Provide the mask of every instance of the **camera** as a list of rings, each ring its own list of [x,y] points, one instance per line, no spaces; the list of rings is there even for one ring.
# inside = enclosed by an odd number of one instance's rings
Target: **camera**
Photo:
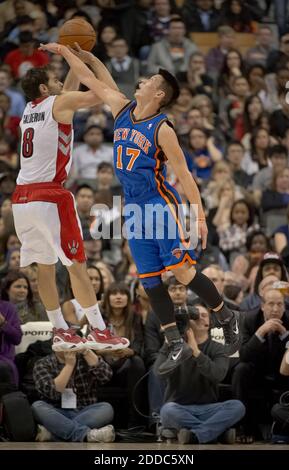
[[[197,308],[191,305],[185,305],[187,306],[183,306],[175,307],[174,314],[175,312],[176,323],[179,330],[181,336],[184,336],[186,331],[189,327],[189,320],[198,320],[199,318],[199,313]]]

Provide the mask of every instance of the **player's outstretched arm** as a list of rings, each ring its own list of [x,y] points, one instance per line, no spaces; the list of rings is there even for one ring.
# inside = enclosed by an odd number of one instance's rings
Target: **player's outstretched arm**
[[[184,155],[177,138],[175,131],[165,123],[160,126],[158,137],[158,143],[169,161],[175,174],[182,185],[185,194],[190,204],[197,205],[198,210],[196,215],[198,222],[199,236],[202,241],[202,248],[205,249],[207,242],[207,234],[208,232],[206,224],[204,211],[202,205],[200,194],[196,183],[188,169]]]
[[[111,88],[117,91],[120,91],[118,87],[111,74],[104,64],[95,56],[90,52],[86,51],[81,48],[77,42],[75,44],[75,49],[68,47],[71,52],[83,62],[90,66],[91,69],[96,77],[97,78]]]
[[[73,91],[77,91],[79,88],[80,82],[73,72],[70,69],[69,71],[64,82],[63,88],[63,92]]]
[[[77,57],[65,46],[55,43],[49,43],[51,44],[41,45],[40,49],[43,50],[62,55],[68,63],[71,69],[81,82],[96,94],[102,101],[110,106],[113,116],[117,116],[118,112],[130,101],[121,93],[112,89],[107,85],[96,78],[91,70]]]

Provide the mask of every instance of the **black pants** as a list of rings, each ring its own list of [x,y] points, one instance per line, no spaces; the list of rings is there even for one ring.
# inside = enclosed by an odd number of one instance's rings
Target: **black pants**
[[[110,385],[119,386],[125,388],[127,392],[128,410],[128,418],[127,427],[133,427],[143,423],[142,419],[135,409],[134,404],[142,413],[146,414],[146,409],[144,409],[144,405],[146,405],[147,397],[146,398],[147,383],[145,379],[135,388],[138,381],[145,375],[146,371],[143,359],[140,356],[136,355],[126,359],[119,369],[114,370],[114,375]]]
[[[281,404],[275,404],[272,409],[271,412],[273,418],[276,423],[276,425],[274,428],[274,434],[277,434],[289,436],[289,406],[279,405]]]
[[[5,362],[0,360],[0,397],[5,394],[16,390],[16,387],[14,383],[13,374],[12,368]]]
[[[289,381],[287,377],[277,376],[274,378],[268,376],[257,368],[254,364],[240,362],[235,368],[233,373],[232,384],[233,397],[242,401],[246,408],[246,414],[242,422],[243,428],[247,435],[251,434],[256,435],[258,424],[268,424],[272,423],[271,412],[272,405],[279,399],[280,394],[289,386]]]

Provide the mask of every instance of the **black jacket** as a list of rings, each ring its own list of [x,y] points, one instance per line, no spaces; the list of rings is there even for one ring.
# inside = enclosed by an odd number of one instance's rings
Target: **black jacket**
[[[285,349],[286,344],[289,339],[289,335],[285,338],[281,339],[279,333],[270,333],[265,336],[265,341],[261,342],[259,338],[255,334],[259,327],[264,324],[264,318],[262,310],[258,309],[244,315],[243,322],[241,323],[242,335],[242,345],[240,349],[240,358],[241,362],[249,362],[255,365],[258,372],[268,374],[275,375],[279,374],[280,365],[286,348]],[[289,315],[285,312],[282,318],[283,325],[289,332]]]

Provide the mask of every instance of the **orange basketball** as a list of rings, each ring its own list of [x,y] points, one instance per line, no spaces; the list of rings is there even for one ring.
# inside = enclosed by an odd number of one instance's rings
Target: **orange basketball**
[[[79,18],[75,18],[65,22],[59,30],[59,37],[58,42],[63,45],[68,46],[75,47],[74,43],[77,42],[81,48],[87,51],[91,51],[96,41],[96,34],[94,29],[92,25],[83,19]]]

